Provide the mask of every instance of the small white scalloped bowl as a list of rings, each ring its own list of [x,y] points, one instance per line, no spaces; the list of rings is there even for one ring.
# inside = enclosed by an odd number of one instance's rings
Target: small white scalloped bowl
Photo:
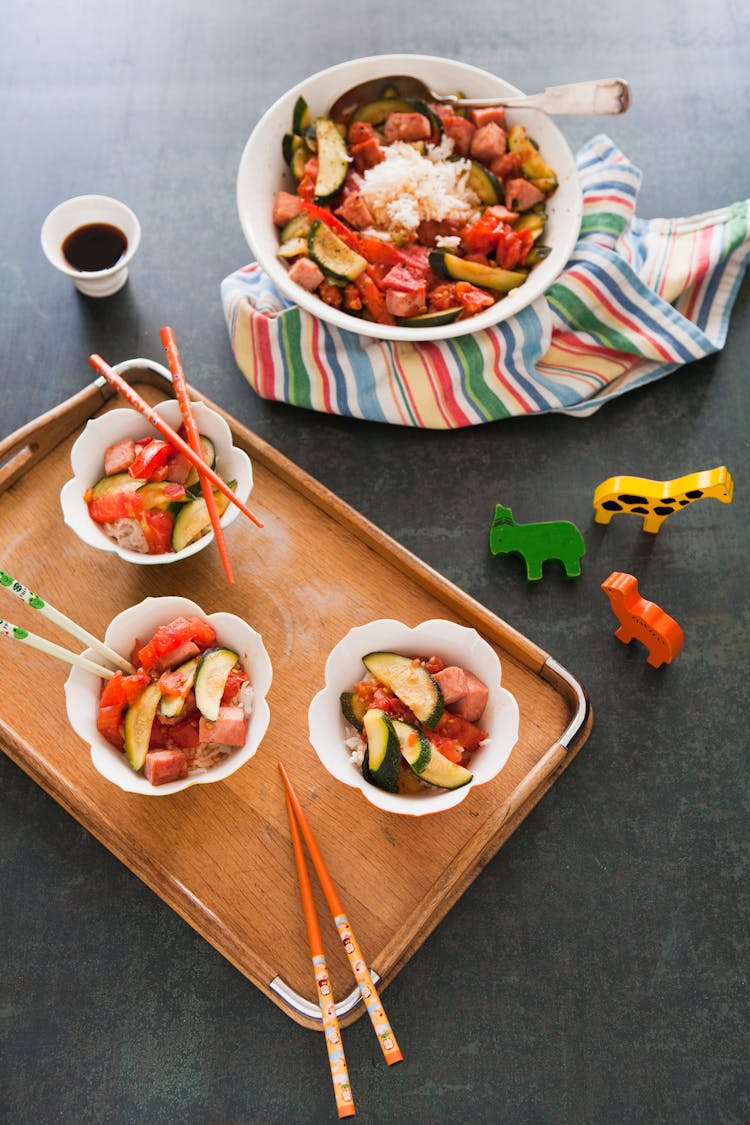
[[[110,445],[126,438],[163,437],[135,408],[113,409],[88,422],[72,447],[71,462],[74,475],[63,487],[60,496],[64,520],[83,542],[96,549],[114,553],[125,561],[145,565],[172,563],[191,556],[207,547],[215,538],[212,530],[180,551],[157,554],[146,554],[121,547],[90,518],[83,493],[104,476],[104,453]],[[216,450],[216,470],[225,481],[237,480],[236,495],[245,503],[253,487],[252,465],[246,453],[233,445],[231,431],[223,418],[201,402],[193,402],[192,407],[198,430],[213,442]],[[177,432],[183,422],[177,400],[166,400],[155,407],[155,412]],[[239,509],[230,502],[221,518],[221,526],[226,529],[240,514]],[[149,362],[149,366],[157,369],[169,380],[169,373],[158,365]],[[115,371],[130,369],[132,361],[116,366]]]
[[[222,612],[207,614],[193,601],[179,596],[149,597],[119,614],[111,621],[104,638],[105,643],[128,658],[137,638],[147,642],[160,625],[166,624],[179,616],[197,616],[210,623],[216,631],[218,641],[237,652],[253,689],[253,700],[245,745],[234,750],[222,761],[209,770],[192,772],[186,778],[156,786],[151,785],[142,773],[133,770],[124,754],[106,740],[97,729],[96,720],[102,685],[101,678],[78,667],[73,668],[65,684],[66,705],[69,722],[77,734],[90,746],[91,760],[98,773],[124,791],[147,796],[167,796],[191,787],[225,780],[254,756],[268,728],[270,712],[266,697],[272,681],[272,665],[261,636],[244,620],[233,614]],[[84,654],[98,663],[103,663],[102,657],[89,648]]]
[[[324,767],[338,781],[361,792],[370,804],[385,812],[418,817],[454,808],[467,797],[471,789],[494,779],[505,765],[518,738],[519,710],[514,696],[501,686],[501,663],[496,653],[477,631],[447,620],[428,620],[412,628],[397,620],[381,619],[352,629],[332,650],[325,664],[325,687],[311,700],[308,715],[310,741]],[[354,686],[366,673],[361,657],[372,651],[393,651],[409,656],[439,656],[448,665],[456,665],[472,672],[489,687],[489,700],[479,724],[489,736],[472,756],[470,769],[474,777],[470,783],[454,791],[424,786],[417,793],[395,794],[378,788],[365,780],[345,743],[347,725],[341,711],[340,695]]]

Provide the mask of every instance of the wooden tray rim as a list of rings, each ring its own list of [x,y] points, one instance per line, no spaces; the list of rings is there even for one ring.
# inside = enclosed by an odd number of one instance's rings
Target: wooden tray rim
[[[520,782],[482,833],[477,832],[461,854],[467,863],[453,865],[457,873],[444,881],[441,912],[432,912],[426,921],[438,922],[556,780],[588,738],[593,722],[591,703],[583,683],[574,674],[499,617],[393,539],[337,495],[201,393],[190,386],[190,398],[201,401],[224,418],[231,430],[253,449],[251,454],[342,524],[365,535],[369,546],[407,572],[413,580],[428,578],[438,586],[444,602],[481,627],[534,674],[548,682],[567,703],[570,717],[567,727]],[[117,394],[104,377],[98,377],[75,395],[15,431],[0,442],[0,495]],[[54,784],[47,767],[33,761],[0,721],[4,752],[72,816],[79,819],[70,797]],[[277,976],[266,985],[269,997],[299,1024],[318,1030],[323,1029],[320,1009]],[[144,383],[171,397],[175,396],[170,373],[159,362],[144,358],[135,358],[116,365],[115,370],[129,383]],[[338,1017],[345,1026],[363,1013],[364,1003],[357,987],[335,1004]],[[142,877],[88,819],[83,825],[143,881]],[[381,973],[369,966],[374,983],[390,977],[409,958],[403,957]],[[162,899],[196,928],[175,902],[156,891]],[[399,933],[392,936],[387,948],[399,946]]]

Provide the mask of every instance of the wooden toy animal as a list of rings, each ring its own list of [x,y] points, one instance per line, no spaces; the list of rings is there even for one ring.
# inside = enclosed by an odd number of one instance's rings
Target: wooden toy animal
[[[518,524],[513,518],[511,509],[498,504],[495,510],[490,532],[489,546],[493,555],[515,553],[521,554],[525,558],[528,582],[542,579],[542,569],[544,562],[555,559],[562,562],[567,577],[578,577],[581,573],[580,560],[585,552],[585,545],[580,531],[573,523],[566,521],[555,521],[524,524]]]
[[[683,647],[683,631],[679,624],[658,606],[639,595],[637,579],[632,575],[621,572],[614,572],[600,585],[610,599],[613,611],[621,624],[614,635],[624,643],[628,643],[634,638],[642,642],[650,651],[646,662],[654,667],[658,667],[676,657]]]
[[[596,488],[593,501],[596,523],[608,524],[615,513],[634,514],[643,517],[642,531],[656,533],[668,516],[702,497],[713,497],[724,503],[731,503],[733,495],[733,479],[725,466],[713,469],[695,472],[670,481],[661,482],[638,477],[618,476],[607,479]]]

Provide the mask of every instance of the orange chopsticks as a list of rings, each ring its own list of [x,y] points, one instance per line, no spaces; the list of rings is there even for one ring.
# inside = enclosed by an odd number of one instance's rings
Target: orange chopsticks
[[[167,325],[160,330],[160,337],[165,349],[175,391],[184,423],[189,443],[197,457],[204,462],[198,429],[194,417],[176,340],[172,328]],[[227,578],[230,584],[234,583],[233,574],[216,501],[211,484],[204,471],[196,466],[203,496]]]
[[[287,808],[294,853],[314,972],[338,1114],[340,1118],[355,1115],[355,1110],[337,1015],[314,902],[311,885],[305,862],[299,831],[290,799],[287,794]]]
[[[287,802],[291,825],[294,818],[303,837],[318,878],[355,977],[386,1061],[390,1065],[402,1060],[403,1056],[387,1018],[375,986],[322,856],[284,766],[278,763],[287,794]],[[296,826],[292,824],[292,836],[294,844]],[[295,858],[297,858],[297,849],[295,844]]]
[[[125,380],[116,372],[97,354],[91,354],[88,362],[137,410],[172,444],[183,453],[198,470],[203,472],[208,479],[248,518],[260,528],[264,525],[254,514],[236,495],[217,473],[207,465],[203,458],[196,455],[189,444],[181,438]]]

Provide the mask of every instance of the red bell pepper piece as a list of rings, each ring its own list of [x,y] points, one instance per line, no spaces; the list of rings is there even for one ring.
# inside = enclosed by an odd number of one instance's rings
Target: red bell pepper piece
[[[174,448],[169,442],[158,439],[151,439],[137,454],[133,462],[128,469],[129,476],[138,479],[148,479],[153,472],[165,465]]]

